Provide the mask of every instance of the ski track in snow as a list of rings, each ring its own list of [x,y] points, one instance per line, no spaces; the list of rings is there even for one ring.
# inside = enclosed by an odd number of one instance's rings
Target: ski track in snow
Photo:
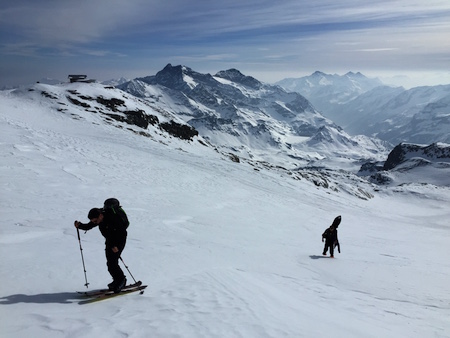
[[[0,265],[3,279],[0,296],[0,331],[2,337],[314,337],[331,334],[338,337],[450,337],[449,232],[449,189],[423,187],[415,194],[406,190],[379,192],[372,200],[364,201],[343,193],[331,193],[303,181],[296,181],[269,171],[256,171],[246,163],[236,164],[203,147],[174,140],[165,140],[170,146],[108,126],[94,125],[82,120],[62,119],[57,113],[8,97],[3,92],[0,124],[1,189]],[[75,291],[84,289],[84,279],[77,235],[72,223],[76,219],[86,222],[87,211],[112,196],[119,198],[131,221],[127,245],[123,257],[135,277],[149,286],[143,295],[132,294],[86,305]],[[103,288],[109,281],[104,256],[103,239],[97,229],[81,235],[90,289]],[[344,217],[338,232],[343,252],[332,259],[322,256],[321,234],[338,213]]]

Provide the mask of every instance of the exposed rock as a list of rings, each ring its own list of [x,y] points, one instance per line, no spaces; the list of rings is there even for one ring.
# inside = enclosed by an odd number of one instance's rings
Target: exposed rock
[[[125,106],[125,101],[117,98],[106,99],[100,96],[96,98],[96,101],[111,110],[116,112],[118,109],[117,107],[121,106]]]
[[[198,136],[198,131],[192,127],[187,125],[183,125],[173,121],[169,121],[171,122],[165,122],[160,124],[161,129],[165,130],[167,132],[172,135],[181,139],[188,140],[192,140],[193,136]]]
[[[403,143],[399,143],[390,153],[384,165],[383,170],[390,170],[394,168],[406,160],[412,157],[421,157],[426,159],[437,160],[450,159],[450,146],[446,146],[438,143],[434,143],[428,146],[413,144]]]

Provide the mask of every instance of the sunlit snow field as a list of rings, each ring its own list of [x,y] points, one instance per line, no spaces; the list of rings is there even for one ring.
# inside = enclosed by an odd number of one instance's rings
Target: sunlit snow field
[[[296,180],[275,171],[257,170],[245,163],[235,163],[195,141],[190,143],[174,139],[146,138],[112,126],[73,118],[1,91],[0,96],[0,150],[1,154],[0,245],[2,283],[0,289],[0,337],[9,337],[372,337],[450,337],[450,203],[450,189],[430,185],[381,189],[368,201],[348,194],[320,188],[305,180]],[[85,305],[76,291],[87,290],[74,220],[87,221],[88,209],[101,206],[107,197],[118,197],[130,220],[127,245],[122,256],[134,277],[149,286],[143,295],[135,293]],[[80,237],[90,289],[104,288],[110,281],[105,262],[103,239],[96,228]],[[342,215],[339,235],[342,251],[335,259],[322,257],[321,234],[337,215]]]

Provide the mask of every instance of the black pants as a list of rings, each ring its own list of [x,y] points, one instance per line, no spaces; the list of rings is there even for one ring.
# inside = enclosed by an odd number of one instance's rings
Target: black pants
[[[121,241],[123,242],[118,244],[118,252],[114,253],[109,245],[106,245],[105,252],[107,263],[108,270],[114,281],[122,281],[125,276],[122,270],[119,265],[119,259],[124,248],[126,243],[126,237]]]
[[[334,256],[334,243],[332,243],[328,241],[326,241],[325,244],[323,252],[324,256],[327,253],[328,249],[329,247],[330,249],[330,255],[333,256]]]

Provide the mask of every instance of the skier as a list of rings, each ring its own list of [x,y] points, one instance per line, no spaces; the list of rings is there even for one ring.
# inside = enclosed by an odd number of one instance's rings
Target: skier
[[[88,215],[89,223],[84,224],[76,220],[73,225],[79,229],[87,231],[97,226],[98,226],[101,233],[105,238],[105,252],[108,270],[114,281],[107,285],[109,289],[117,293],[121,291],[126,286],[126,278],[122,270],[119,265],[119,259],[126,243],[127,235],[126,229],[128,224],[124,225],[124,220],[117,214],[111,211],[106,210],[98,208],[94,208],[89,211]]]
[[[341,216],[337,216],[334,220],[332,225],[330,227],[326,229],[322,235],[322,241],[323,243],[325,239],[325,244],[323,252],[324,257],[327,253],[329,247],[330,250],[330,257],[334,259],[334,249],[336,245],[338,247],[338,251],[340,254],[340,245],[338,240],[338,236],[337,229],[341,221]]]

